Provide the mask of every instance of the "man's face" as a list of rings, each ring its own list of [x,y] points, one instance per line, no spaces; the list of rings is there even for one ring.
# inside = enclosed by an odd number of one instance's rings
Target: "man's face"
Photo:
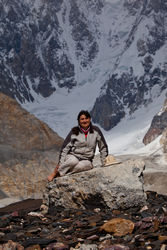
[[[84,115],[81,115],[79,119],[79,123],[80,125],[83,129],[87,129],[90,125],[90,121],[92,120]]]

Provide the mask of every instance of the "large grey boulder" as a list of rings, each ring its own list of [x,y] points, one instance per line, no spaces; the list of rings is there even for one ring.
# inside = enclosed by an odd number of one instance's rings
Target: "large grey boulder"
[[[165,156],[166,155],[158,154],[145,158],[145,162],[146,166],[144,173],[143,171],[144,189],[146,191],[153,191],[159,193],[157,194],[167,195],[167,166]]]
[[[167,195],[167,169],[166,156],[163,151],[163,147],[161,147],[154,152],[148,155],[137,155],[133,154],[127,155],[121,155],[120,154],[119,159],[124,162],[130,160],[135,160],[137,159],[145,162],[145,167],[142,174],[143,182],[143,188],[146,193],[148,192],[146,191],[152,191],[162,195]]]
[[[54,179],[53,181],[47,184],[46,189],[44,193],[43,204],[48,207],[63,208],[73,208],[75,209],[80,208],[84,209],[88,207],[96,208],[100,207],[113,209],[117,209],[121,208],[125,209],[131,207],[138,206],[142,206],[146,201],[146,196],[143,190],[143,186],[142,173],[146,164],[140,159],[135,160],[131,159],[133,160],[128,160],[123,163],[113,165],[106,167],[96,167],[91,170]]]

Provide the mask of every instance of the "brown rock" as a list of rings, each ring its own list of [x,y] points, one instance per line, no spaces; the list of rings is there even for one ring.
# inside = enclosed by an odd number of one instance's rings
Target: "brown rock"
[[[14,216],[12,215],[17,213],[19,217],[22,214],[28,213],[34,211],[39,210],[42,202],[42,199],[26,199],[28,200],[19,201],[11,204],[5,207],[0,208],[0,215],[10,214],[11,218],[12,217]],[[1,218],[1,220],[1,224],[3,221]],[[8,225],[8,223],[5,224]],[[0,225],[3,226],[2,224]],[[7,218],[6,219],[7,221]]]
[[[51,249],[60,250],[65,250],[69,249],[69,247],[63,243],[59,242],[54,243],[50,244],[46,247],[46,250],[53,250]]]
[[[160,241],[167,241],[167,235],[163,236],[165,235],[161,236],[163,235],[159,235],[159,237],[158,237]]]
[[[48,174],[53,170],[58,161],[59,153],[63,140],[60,136],[48,127],[48,125],[39,120],[24,109],[13,99],[1,93],[0,94],[0,173],[1,171],[0,180],[0,190],[8,196],[10,197],[29,198],[41,198]]]
[[[166,99],[162,108],[158,114],[154,116],[149,129],[143,139],[143,143],[146,145],[151,142],[155,139],[160,135],[164,132],[163,131],[167,128],[167,99]]]
[[[41,249],[40,245],[36,244],[38,245],[33,245],[26,248],[26,250],[41,250]]]
[[[143,143],[146,145],[150,143],[159,136],[162,132],[163,131],[159,128],[156,128],[152,127],[152,124],[151,126],[147,132],[143,139]]]
[[[28,112],[19,105],[17,101],[1,93],[0,94],[0,144],[4,144],[9,146],[13,149],[20,150],[46,150],[55,148],[59,149],[62,144],[62,138],[58,134],[53,131],[44,123]]]
[[[108,221],[101,226],[100,230],[103,230],[109,233],[113,233],[114,236],[123,236],[127,234],[131,234],[133,231],[134,227],[134,223],[132,221],[120,218],[115,218],[113,219],[112,219]]]
[[[25,248],[23,246],[16,242],[14,242],[11,240],[10,239],[7,243],[3,244],[1,249],[6,250],[13,249],[22,250]]]
[[[98,250],[103,250],[112,244],[112,243],[111,239],[106,239],[104,240],[100,243],[98,247],[100,249]]]

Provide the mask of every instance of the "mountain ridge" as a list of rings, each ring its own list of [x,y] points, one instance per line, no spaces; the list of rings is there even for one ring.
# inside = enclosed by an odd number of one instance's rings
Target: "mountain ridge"
[[[79,95],[83,95],[81,88],[85,85],[88,90],[93,86],[99,90],[93,96],[87,90],[87,95],[90,95],[88,108],[91,112],[93,121],[106,130],[109,130],[118,124],[128,113],[132,113],[143,106],[148,105],[164,92],[167,86],[167,58],[165,52],[167,48],[166,39],[167,32],[166,27],[167,17],[166,13],[167,1],[142,0],[138,1],[108,1],[104,0],[88,1],[74,0],[76,1],[58,0],[55,5],[55,1],[29,0],[25,1],[10,1],[2,3],[0,20],[2,25],[0,36],[0,43],[1,47],[0,56],[1,60],[0,65],[0,90],[4,93],[13,97],[26,106],[27,102],[37,102],[50,99],[54,93],[64,92],[69,95],[78,91]],[[82,108],[80,102],[76,104]]]

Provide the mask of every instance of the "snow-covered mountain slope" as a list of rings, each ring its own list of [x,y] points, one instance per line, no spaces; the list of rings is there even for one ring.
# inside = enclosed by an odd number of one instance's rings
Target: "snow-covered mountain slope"
[[[165,97],[163,93],[160,97],[156,98],[153,103],[136,111],[132,114],[125,117],[119,124],[109,131],[105,131],[102,127],[101,129],[106,139],[107,143],[109,147],[109,153],[116,155],[137,154],[147,155],[148,156],[158,150],[158,153],[162,153],[161,147],[159,143],[160,136],[146,147],[143,142],[143,138],[148,130],[154,115],[159,112],[159,111],[162,106]],[[97,93],[92,91],[92,96],[86,95],[87,91],[86,87],[82,86],[82,95],[77,89],[72,93],[70,95],[66,93],[55,93],[49,98],[38,102],[40,103],[27,103],[25,106],[29,111],[48,124],[54,130],[60,135],[65,138],[70,129],[77,124],[77,115],[81,108],[90,110],[91,104],[91,99],[95,98]]]
[[[69,129],[76,121],[76,116],[80,109],[87,109],[91,112],[93,121],[112,133],[111,128],[122,126],[125,121],[137,116],[141,110],[151,110],[150,116],[146,118],[148,127],[154,114],[159,111],[165,98],[167,83],[167,43],[166,39],[167,33],[167,0],[91,0],[59,0],[55,1],[31,0],[14,0],[0,2],[0,20],[1,24],[0,33],[0,90],[5,93],[17,99],[28,110],[47,123],[57,132],[64,137]],[[152,108],[154,103],[158,103],[153,111]]]

